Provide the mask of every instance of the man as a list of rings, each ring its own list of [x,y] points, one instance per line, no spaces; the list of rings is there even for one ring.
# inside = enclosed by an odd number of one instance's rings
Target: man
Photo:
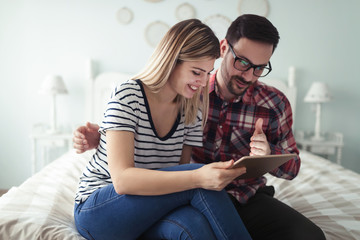
[[[200,163],[209,163],[219,161],[235,160],[247,155],[259,155],[289,153],[299,153],[292,131],[292,114],[289,102],[283,94],[276,89],[258,81],[259,77],[264,77],[272,70],[270,60],[279,40],[279,35],[277,30],[266,18],[254,15],[242,15],[235,20],[228,29],[225,39],[221,40],[220,46],[222,61],[219,69],[210,78],[209,105],[209,113],[207,122],[204,130],[203,147],[193,149],[192,161]],[[322,230],[301,214],[273,197],[275,188],[266,185],[265,177],[260,178],[244,179],[235,180],[226,187],[230,197],[253,239],[325,239]],[[80,152],[96,147],[98,139],[97,125],[88,124],[75,131],[74,146]],[[271,172],[273,176],[289,179],[296,177],[300,168],[300,158],[296,157]]]

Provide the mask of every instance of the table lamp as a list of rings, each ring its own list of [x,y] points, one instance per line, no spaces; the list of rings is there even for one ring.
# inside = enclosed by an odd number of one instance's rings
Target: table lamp
[[[304,99],[304,102],[313,103],[317,104],[316,105],[316,118],[314,136],[312,136],[312,140],[319,141],[323,140],[324,139],[321,135],[320,128],[321,108],[321,103],[329,102],[331,99],[330,93],[328,88],[326,84],[322,82],[313,82],[307,94]]]
[[[56,123],[56,95],[59,94],[67,94],[68,92],[66,88],[65,84],[61,76],[57,75],[49,75],[47,76],[46,76],[40,88],[39,93],[49,95],[51,95],[52,99],[50,115],[51,122],[50,124],[50,128],[48,132],[49,134],[53,134],[58,132],[57,126]]]

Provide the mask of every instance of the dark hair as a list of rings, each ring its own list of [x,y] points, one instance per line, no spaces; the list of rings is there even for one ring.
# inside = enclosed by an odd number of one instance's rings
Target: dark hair
[[[269,20],[264,17],[256,15],[250,14],[245,14],[240,16],[232,22],[226,34],[226,38],[231,44],[235,44],[240,38],[247,38],[251,40],[254,40],[271,44],[273,44],[273,52],[278,44],[280,38],[277,30],[274,26]]]

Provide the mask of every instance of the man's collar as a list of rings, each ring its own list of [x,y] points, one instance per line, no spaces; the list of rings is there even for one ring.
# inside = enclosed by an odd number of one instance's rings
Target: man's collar
[[[215,90],[216,80],[216,75],[218,70],[216,70],[215,73],[214,73],[210,75],[209,84],[209,94],[215,91],[217,90]]]

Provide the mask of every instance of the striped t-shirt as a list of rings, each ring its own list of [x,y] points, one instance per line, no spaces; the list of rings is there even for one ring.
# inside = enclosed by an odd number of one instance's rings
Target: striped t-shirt
[[[134,138],[135,152],[134,157],[135,167],[151,169],[156,169],[178,165],[181,156],[183,145],[187,145],[201,147],[203,134],[201,124],[202,117],[199,110],[196,122],[190,125],[185,125],[185,116],[180,114],[169,133],[163,137],[158,137],[152,121],[149,105],[142,85],[140,80],[128,80],[128,81],[116,87],[113,92],[109,101],[104,115],[104,119],[100,127],[99,131],[101,135],[100,139],[100,143],[95,153],[86,166],[81,177],[75,200],[78,203],[83,202],[96,190],[107,185],[112,183],[108,167],[106,145],[106,130],[130,131],[134,133]]]

